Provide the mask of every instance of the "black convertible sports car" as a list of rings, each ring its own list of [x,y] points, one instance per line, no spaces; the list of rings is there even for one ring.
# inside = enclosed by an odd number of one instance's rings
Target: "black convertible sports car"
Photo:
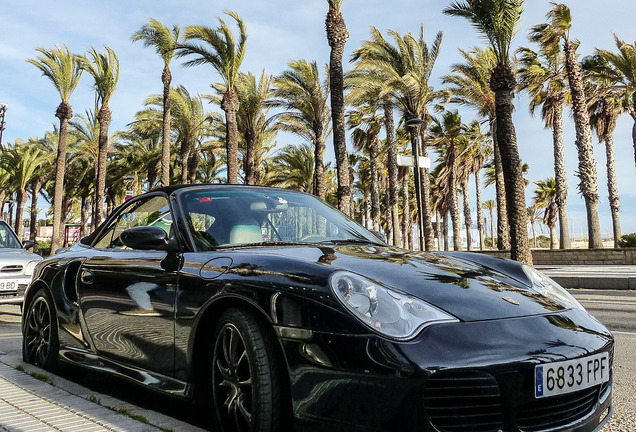
[[[526,265],[472,253],[418,253],[389,246],[368,231],[311,195],[279,189],[224,185],[170,186],[131,199],[116,210],[95,233],[66,251],[40,263],[25,297],[23,357],[27,361],[49,369],[61,361],[115,374],[161,392],[198,401],[210,416],[215,431],[353,431],[430,431],[453,432],[508,431],[597,431],[611,415],[613,335],[557,284]]]

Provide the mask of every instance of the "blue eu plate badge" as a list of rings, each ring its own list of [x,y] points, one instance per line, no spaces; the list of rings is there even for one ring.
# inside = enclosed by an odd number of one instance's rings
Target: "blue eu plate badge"
[[[535,397],[539,397],[543,396],[543,366],[537,366],[535,369]]]

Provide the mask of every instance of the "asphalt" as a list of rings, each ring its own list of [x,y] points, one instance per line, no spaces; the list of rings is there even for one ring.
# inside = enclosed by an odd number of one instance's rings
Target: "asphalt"
[[[186,431],[197,432],[201,429],[157,412],[138,407],[103,394],[98,394],[76,383],[54,375],[22,362],[21,357],[0,356],[0,431],[22,432],[57,431],[70,432],[77,431],[88,432],[108,431],[112,432],[129,431],[141,432],[166,431]],[[566,288],[585,288],[623,290],[636,290],[636,266],[544,266],[536,267]]]

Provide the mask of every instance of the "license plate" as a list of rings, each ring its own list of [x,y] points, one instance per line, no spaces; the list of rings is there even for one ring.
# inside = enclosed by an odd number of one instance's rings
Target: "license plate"
[[[13,291],[17,290],[19,282],[16,280],[0,280],[0,291]]]
[[[609,381],[610,375],[609,354],[606,352],[573,360],[550,363],[539,365],[535,367],[535,397],[539,398],[568,393],[584,389]]]

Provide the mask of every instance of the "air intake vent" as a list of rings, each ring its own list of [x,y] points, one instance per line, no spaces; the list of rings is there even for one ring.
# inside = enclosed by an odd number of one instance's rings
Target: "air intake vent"
[[[537,400],[525,405],[519,407],[517,415],[517,424],[520,430],[531,432],[550,429],[566,425],[575,421],[583,417],[589,413],[595,408],[599,393],[599,386],[579,391],[574,393]]]
[[[483,432],[498,431],[501,427],[501,408],[499,387],[495,379],[487,373],[472,371],[444,371],[433,374],[427,382],[424,395],[426,413],[430,422],[441,432]]]
[[[0,273],[18,273],[22,272],[23,266],[21,265],[9,265],[5,266],[0,269]]]

